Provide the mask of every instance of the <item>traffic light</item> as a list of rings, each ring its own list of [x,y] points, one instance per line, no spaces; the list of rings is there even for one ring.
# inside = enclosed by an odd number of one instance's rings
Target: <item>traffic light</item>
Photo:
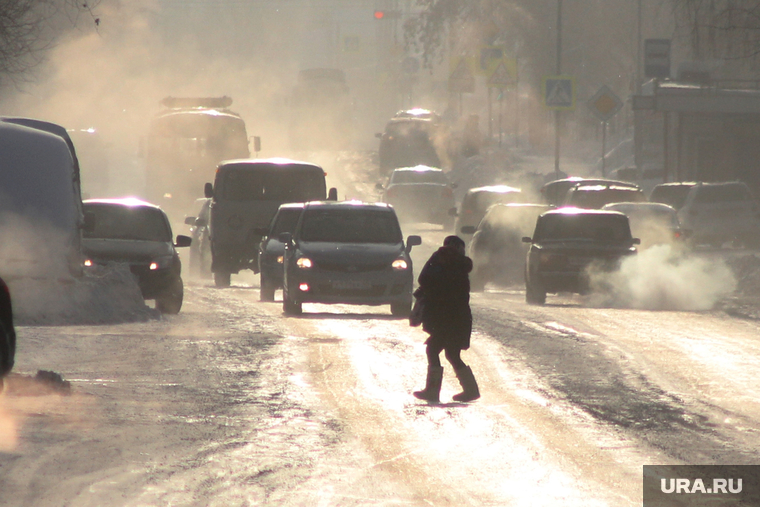
[[[392,19],[396,20],[401,18],[401,10],[374,10],[374,18],[378,20]]]

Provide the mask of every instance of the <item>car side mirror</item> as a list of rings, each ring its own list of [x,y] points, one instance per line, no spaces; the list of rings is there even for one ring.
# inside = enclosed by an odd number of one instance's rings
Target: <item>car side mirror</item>
[[[212,198],[214,194],[213,190],[213,186],[212,183],[208,182],[204,184],[204,196],[207,198]]]
[[[464,234],[472,235],[476,232],[476,228],[475,226],[467,225],[469,226],[465,226],[461,227],[460,231]]]
[[[452,217],[454,217],[458,216],[458,212],[456,207],[453,207],[448,210],[448,215]]]
[[[196,219],[195,224],[198,227],[205,227],[207,224],[208,226],[208,220],[204,218],[200,218],[200,217]]]
[[[338,199],[338,193],[337,188],[333,187],[331,187],[328,192],[327,199],[329,201],[337,201]]]
[[[384,191],[385,188],[383,184],[378,182],[375,186],[375,189],[379,191]]]
[[[522,237],[522,242],[525,243],[532,243],[532,238],[530,237]]]
[[[192,240],[189,236],[182,235],[178,235],[176,238],[176,243],[173,245],[178,248],[187,247],[191,246]]]
[[[196,217],[187,216],[184,220],[184,224],[192,226],[195,226],[197,218]]]
[[[421,237],[418,235],[411,235],[407,237],[406,246],[406,253],[410,252],[412,247],[421,245],[422,243]]]
[[[641,242],[640,238],[633,238],[632,240],[632,244],[636,245],[640,245],[641,243]]]
[[[381,139],[383,134],[381,133],[375,133],[375,137],[379,139]]]

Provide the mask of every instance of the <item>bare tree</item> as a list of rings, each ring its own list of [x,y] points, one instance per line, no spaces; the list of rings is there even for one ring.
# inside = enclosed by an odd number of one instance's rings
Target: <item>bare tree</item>
[[[679,30],[688,37],[692,51],[697,59],[718,58],[726,60],[755,59],[760,53],[760,3],[756,0],[672,0]]]
[[[80,24],[80,16],[84,14],[89,16],[89,20],[96,29],[101,20],[96,16],[94,8],[98,5],[77,2],[76,0],[0,0],[0,77],[8,78],[16,82],[32,69],[44,60],[45,51],[52,47],[63,26],[73,27]],[[67,23],[61,24],[59,19],[65,19]]]

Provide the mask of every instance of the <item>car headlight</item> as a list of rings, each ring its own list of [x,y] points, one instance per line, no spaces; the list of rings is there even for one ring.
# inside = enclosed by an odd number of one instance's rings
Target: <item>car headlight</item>
[[[296,260],[296,266],[302,269],[308,269],[312,267],[313,265],[312,260],[306,257],[302,257]]]
[[[277,263],[279,264],[283,264],[284,262],[284,256],[281,255],[277,257]]]
[[[83,264],[86,267],[92,267],[94,264],[93,260],[88,258],[87,260],[86,258]]]
[[[164,256],[153,259],[149,265],[149,270],[156,270],[170,268],[173,258],[172,256]]]
[[[405,259],[401,258],[394,260],[391,265],[394,270],[404,270],[408,268],[408,264]]]

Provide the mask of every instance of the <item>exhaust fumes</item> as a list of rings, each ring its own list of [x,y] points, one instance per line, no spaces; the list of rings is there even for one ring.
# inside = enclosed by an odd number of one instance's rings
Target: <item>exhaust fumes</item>
[[[589,299],[591,306],[607,306],[654,310],[677,310],[692,311],[712,309],[718,301],[732,293],[737,288],[737,281],[732,271],[723,259],[709,258],[686,254],[668,244],[659,244],[623,260],[619,270],[614,272],[603,272],[593,265],[587,270],[593,295]]]

